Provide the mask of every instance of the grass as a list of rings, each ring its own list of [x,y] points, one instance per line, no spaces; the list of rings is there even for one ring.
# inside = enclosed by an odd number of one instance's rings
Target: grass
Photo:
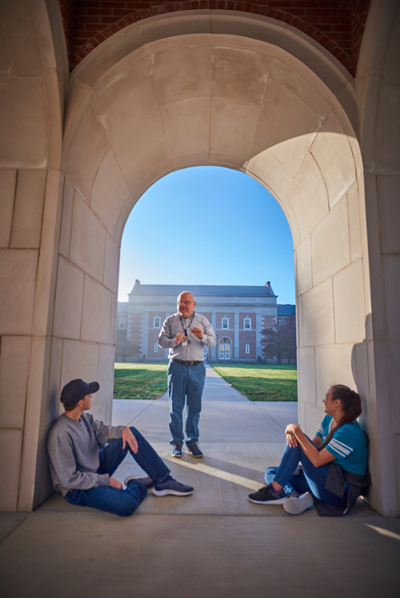
[[[293,365],[243,364],[227,365],[211,364],[215,371],[219,374],[236,389],[252,401],[297,401],[297,366]]]
[[[120,363],[115,363],[114,376],[114,398],[127,399],[155,399],[163,395],[167,390],[167,364]]]

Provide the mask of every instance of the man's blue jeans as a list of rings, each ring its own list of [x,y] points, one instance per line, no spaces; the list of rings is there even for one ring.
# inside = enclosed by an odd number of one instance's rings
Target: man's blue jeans
[[[327,505],[336,506],[344,506],[346,503],[346,494],[341,498],[324,489],[329,467],[329,463],[319,467],[315,467],[298,444],[296,448],[286,447],[279,467],[272,467],[268,468],[265,475],[265,479],[268,484],[274,481],[282,486],[287,496],[291,494],[302,494],[307,491]],[[293,475],[300,461],[302,463],[304,475]]]
[[[175,362],[170,360],[168,371],[168,386],[170,410],[169,425],[172,438],[170,444],[183,444],[183,411],[186,398],[186,423],[185,427],[186,435],[186,444],[189,447],[198,442],[199,436],[199,431],[198,426],[201,409],[201,401],[205,378],[205,367],[203,362],[196,365],[189,366]]]
[[[118,489],[108,486],[100,486],[86,490],[71,490],[65,495],[65,499],[70,503],[82,506],[87,506],[122,516],[128,516],[132,514],[147,495],[147,489],[141,484],[129,485],[126,489]],[[148,442],[135,428],[131,428],[140,448],[135,455],[127,445],[122,449],[123,441],[120,439],[111,441],[100,453],[100,466],[97,473],[102,474],[108,473],[111,477],[129,451],[133,458],[154,482],[159,482],[165,479],[170,472],[162,460]]]

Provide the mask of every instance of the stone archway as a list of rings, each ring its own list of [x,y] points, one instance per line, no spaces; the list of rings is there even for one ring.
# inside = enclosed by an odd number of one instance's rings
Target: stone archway
[[[363,193],[363,169],[357,137],[358,122],[354,112],[355,98],[350,75],[332,56],[299,33],[267,19],[226,15],[198,14],[151,18],[126,28],[98,48],[77,67],[72,75],[66,121],[63,167],[66,176],[53,332],[60,346],[53,384],[55,389],[77,375],[90,379],[99,379],[102,387],[93,410],[95,416],[108,420],[111,410],[114,339],[119,245],[125,222],[136,202],[151,184],[173,170],[202,164],[219,165],[241,170],[265,184],[282,206],[291,227],[295,251],[298,322],[300,422],[311,434],[321,419],[321,398],[334,380],[357,387],[368,396],[367,351],[354,351],[365,339],[365,322],[370,310]]]

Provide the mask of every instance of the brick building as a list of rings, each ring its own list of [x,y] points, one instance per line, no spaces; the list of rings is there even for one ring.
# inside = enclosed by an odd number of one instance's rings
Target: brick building
[[[261,331],[266,328],[286,325],[286,320],[295,320],[295,305],[277,305],[277,298],[269,281],[263,286],[161,285],[143,285],[137,279],[127,302],[118,302],[117,330],[126,330],[127,338],[132,345],[140,347],[140,357],[155,360],[165,360],[169,352],[159,347],[157,341],[162,324],[166,317],[176,312],[176,301],[178,294],[184,290],[190,291],[194,296],[197,303],[196,310],[209,319],[217,336],[217,345],[209,350],[208,358],[213,361],[227,361],[256,362],[262,359]],[[276,363],[276,358],[267,361]]]

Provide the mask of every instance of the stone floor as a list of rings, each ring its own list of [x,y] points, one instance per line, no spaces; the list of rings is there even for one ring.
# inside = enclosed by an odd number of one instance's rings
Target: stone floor
[[[71,506],[56,493],[33,513],[0,513],[0,595],[5,598],[81,598],[91,595],[97,598],[134,596],[138,598],[240,598],[244,597],[263,598],[273,593],[312,598],[362,597],[397,598],[400,594],[400,520],[381,517],[360,500],[351,516],[343,519],[320,518],[314,509],[296,518],[286,514],[280,506],[254,505],[247,500],[248,493],[262,485],[265,467],[278,463],[284,446],[284,428],[287,422],[297,420],[297,403],[251,403],[227,384],[212,369],[208,369],[201,423],[201,447],[206,455],[202,461],[185,455],[181,460],[171,460],[168,442],[168,400],[164,397],[156,401],[115,401],[113,423],[135,426],[145,435],[168,464],[175,478],[195,486],[194,495],[185,498],[148,496],[133,517],[123,519],[95,510]],[[128,474],[141,471],[129,456],[115,475],[122,481]]]

